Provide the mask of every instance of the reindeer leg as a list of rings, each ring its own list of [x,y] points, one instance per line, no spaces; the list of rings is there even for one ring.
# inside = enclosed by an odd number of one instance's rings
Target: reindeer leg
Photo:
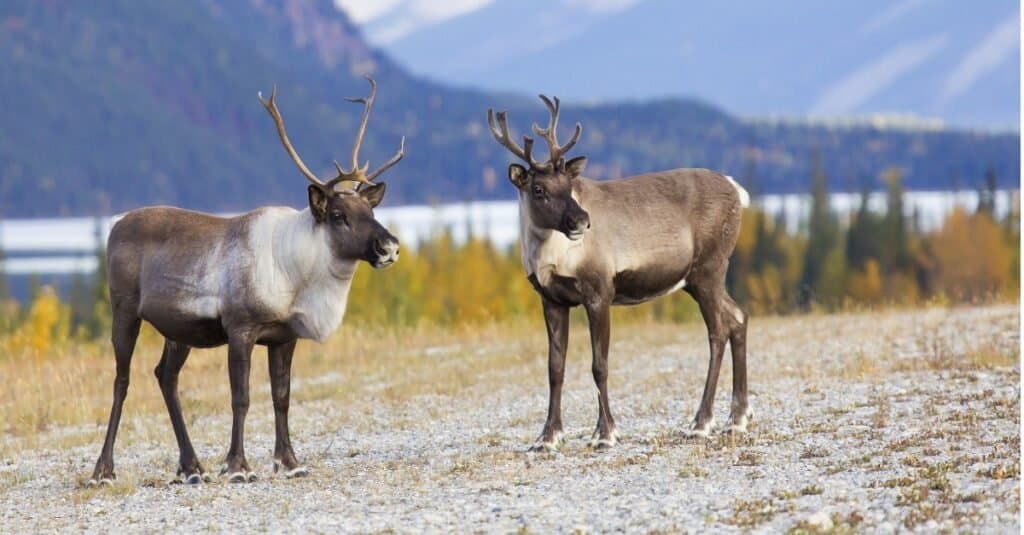
[[[714,425],[714,419],[712,410],[718,378],[725,347],[728,340],[729,329],[723,318],[723,310],[721,297],[724,293],[724,269],[720,278],[707,286],[698,285],[688,286],[687,290],[697,301],[708,331],[710,354],[709,366],[704,391],[698,411],[688,430],[683,432],[687,437],[707,437]]]
[[[729,334],[733,371],[733,386],[729,432],[746,432],[748,423],[752,414],[748,406],[746,355],[747,317],[727,293],[723,298],[726,314],[734,320]]]
[[[134,310],[127,312],[132,307],[124,306],[116,306],[112,320],[112,340],[116,361],[116,376],[113,389],[113,400],[104,443],[88,486],[94,486],[103,484],[111,485],[116,477],[114,472],[113,449],[124,402],[129,384],[130,365],[142,320],[135,315]]]
[[[298,462],[291,446],[288,424],[288,416],[290,397],[290,370],[296,342],[294,340],[288,343],[268,346],[268,367],[270,376],[272,397],[275,415],[275,431],[276,435],[274,457],[274,471],[283,470],[285,476],[289,478],[305,476],[309,474],[309,470]]]
[[[251,354],[254,342],[248,334],[238,336],[230,336],[228,346],[228,363],[231,392],[233,418],[230,447],[221,473],[227,475],[230,482],[244,482],[256,480],[256,475],[251,469],[245,457],[244,450],[244,425],[249,403],[249,382],[251,359]]]
[[[209,481],[209,476],[205,469],[201,466],[189,437],[182,413],[177,389],[179,372],[187,360],[191,347],[166,339],[161,360],[154,372],[160,386],[179,448],[179,464],[177,475],[182,483],[197,484],[205,480]]]
[[[585,306],[589,322],[593,357],[592,364],[592,372],[595,383],[598,389],[599,415],[596,427],[590,442],[590,446],[599,449],[609,448],[617,443],[617,437],[614,419],[611,414],[607,389],[609,340],[610,340],[610,306],[608,302],[603,301],[593,304],[589,304]]]
[[[556,451],[560,445],[562,436],[561,408],[560,404],[569,328],[569,308],[552,302],[542,297],[543,308],[549,344],[548,362],[549,382],[549,405],[547,419],[541,434],[530,450],[535,451]]]

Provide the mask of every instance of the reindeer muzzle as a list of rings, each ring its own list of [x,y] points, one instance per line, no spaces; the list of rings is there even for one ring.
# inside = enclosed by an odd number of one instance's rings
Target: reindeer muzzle
[[[388,236],[374,239],[371,245],[374,260],[370,261],[374,268],[381,268],[389,266],[397,261],[399,254],[399,242],[392,236]]]
[[[590,230],[591,224],[589,214],[581,209],[569,213],[563,218],[562,231],[570,240],[576,241],[582,239],[585,233]]]

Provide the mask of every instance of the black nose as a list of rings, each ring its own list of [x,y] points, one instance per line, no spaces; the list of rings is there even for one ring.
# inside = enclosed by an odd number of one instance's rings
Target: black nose
[[[385,238],[378,238],[374,240],[372,246],[374,251],[378,256],[382,257],[399,254],[398,253],[399,246],[398,241],[390,237]]]
[[[567,226],[570,231],[582,231],[589,230],[591,226],[589,215],[588,213],[582,211],[575,214],[570,214],[568,217]]]

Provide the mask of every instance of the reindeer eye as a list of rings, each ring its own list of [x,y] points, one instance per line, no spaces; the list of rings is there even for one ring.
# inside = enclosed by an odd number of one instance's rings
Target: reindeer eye
[[[545,191],[543,187],[539,185],[534,185],[533,188],[533,193],[534,197],[539,199],[544,197],[545,193]]]
[[[335,210],[330,213],[330,217],[332,222],[337,223],[347,224],[347,221],[343,213]]]

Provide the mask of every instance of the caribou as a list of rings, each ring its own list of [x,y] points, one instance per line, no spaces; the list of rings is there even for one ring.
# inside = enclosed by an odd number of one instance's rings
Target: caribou
[[[300,211],[286,207],[263,207],[229,219],[161,205],[127,212],[113,227],[108,238],[107,257],[112,318],[111,338],[116,360],[113,401],[103,446],[89,485],[112,484],[114,477],[113,448],[129,383],[129,370],[141,322],[147,321],[165,338],[162,356],[155,371],[179,449],[178,480],[192,484],[212,479],[198,459],[187,432],[177,393],[178,376],[192,349],[227,345],[233,419],[230,444],[221,473],[232,482],[248,482],[257,479],[244,454],[244,425],[248,408],[251,353],[256,344],[267,347],[275,427],[274,469],[291,478],[309,474],[296,457],[290,441],[288,423],[291,359],[298,339],[325,341],[343,320],[350,286],[359,260],[381,269],[398,260],[399,241],[373,217],[373,209],[382,201],[386,186],[373,180],[401,160],[404,154],[404,136],[395,155],[375,171],[368,173],[369,163],[359,166],[359,154],[376,92],[376,83],[369,77],[369,97],[346,99],[363,105],[363,112],[352,150],[350,170],[335,162],[337,176],[322,182],[304,163],[290,141],[276,103],[276,86],[268,99],[258,98],[274,122],[283,147],[308,182],[308,207]]]
[[[540,296],[548,339],[549,402],[546,423],[532,450],[558,450],[562,437],[561,402],[570,308],[582,305],[588,318],[592,351],[592,373],[598,392],[598,420],[589,445],[600,450],[616,445],[618,439],[607,388],[610,329],[610,306],[639,304],[679,290],[687,291],[698,303],[710,341],[710,360],[703,395],[695,417],[683,433],[692,437],[707,437],[714,424],[712,407],[725,345],[731,344],[733,379],[730,431],[745,432],[749,416],[746,378],[746,336],[748,317],[725,291],[726,270],[738,236],[742,208],[749,205],[749,194],[730,177],[705,169],[675,169],[614,180],[596,181],[582,177],[588,159],[583,155],[566,160],[565,155],[579,140],[583,129],[578,122],[569,141],[559,145],[557,135],[560,101],[539,95],[550,115],[546,129],[534,123],[532,132],[547,143],[548,159],[539,161],[532,155],[534,139],[524,135],[521,147],[510,133],[507,112],[487,111],[488,122],[493,138],[526,164],[510,163],[507,176],[519,193],[521,260],[529,281]]]

